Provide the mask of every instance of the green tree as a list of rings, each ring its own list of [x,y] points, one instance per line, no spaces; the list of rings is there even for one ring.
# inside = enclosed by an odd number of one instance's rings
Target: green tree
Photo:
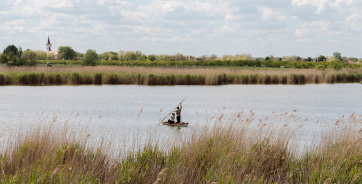
[[[37,55],[36,52],[32,51],[28,49],[27,50],[23,52],[22,57],[24,59],[27,61],[27,65],[36,65],[36,59]]]
[[[41,50],[32,50],[32,52],[34,52],[36,56],[36,59],[41,60],[45,60],[46,58],[46,52],[45,52]]]
[[[137,59],[135,60],[141,61],[145,61],[147,58],[146,54],[145,56],[141,51],[137,51],[135,52],[136,56]]]
[[[72,60],[76,59],[77,55],[77,53],[69,46],[60,46],[58,49],[59,53],[58,51],[58,58],[66,60]]]
[[[8,57],[4,54],[3,53],[0,57],[0,63],[5,64],[9,63],[8,62]]]
[[[304,60],[306,61],[312,61],[312,59],[313,58],[309,57]]]
[[[17,47],[13,45],[10,45],[4,49],[3,53],[0,58],[0,63],[3,63],[9,66],[14,66],[31,65],[35,65],[36,63],[35,55],[34,53],[25,57],[22,57],[23,54],[22,49],[21,47],[17,48]],[[30,59],[31,56],[31,61]]]
[[[358,58],[352,57],[350,57],[346,60],[350,60],[356,62],[358,61]]]
[[[15,46],[14,45],[10,45],[8,46],[3,50],[3,54],[5,55],[9,55],[11,53],[15,54],[13,55],[18,55],[18,53],[19,49]]]
[[[359,58],[357,62],[361,64],[362,64],[362,58],[360,58],[360,60]]]
[[[155,61],[156,60],[156,56],[152,54],[153,55],[149,55],[148,58],[150,61]]]
[[[137,54],[135,52],[131,51],[129,51],[125,52],[125,53],[122,57],[124,60],[129,61],[133,61],[137,60]]]
[[[301,57],[300,59],[300,56],[290,56],[290,60],[288,61],[300,61]]]
[[[341,53],[337,52],[335,52],[334,51],[333,56],[340,61],[342,61],[342,58]]]
[[[317,58],[317,62],[322,62],[326,61],[327,58],[325,56],[321,55]]]
[[[85,59],[83,63],[84,66],[96,66],[98,63],[98,55],[95,50],[90,49],[89,48],[85,54]]]

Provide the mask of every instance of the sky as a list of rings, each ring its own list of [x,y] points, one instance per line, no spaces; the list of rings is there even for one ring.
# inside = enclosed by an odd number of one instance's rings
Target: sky
[[[140,51],[147,55],[152,54],[172,54],[180,53],[186,55],[198,56],[215,54],[220,57],[226,55],[250,54],[254,57],[263,57],[271,55],[277,57],[288,56],[315,57],[319,55],[332,56],[334,52],[340,52],[342,56],[362,58],[362,0],[197,0],[54,0],[0,0],[0,52],[9,45],[21,46],[23,50],[45,50],[48,36],[53,45],[53,49],[62,46],[71,46],[75,51],[84,53],[89,49],[93,49],[100,53],[110,51]]]

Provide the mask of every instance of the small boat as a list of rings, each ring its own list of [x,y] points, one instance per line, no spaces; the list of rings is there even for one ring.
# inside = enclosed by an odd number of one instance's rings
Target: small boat
[[[182,127],[187,127],[189,123],[182,122],[180,123],[175,123],[171,124],[167,122],[169,121],[162,121],[162,124],[165,125],[173,126]]]

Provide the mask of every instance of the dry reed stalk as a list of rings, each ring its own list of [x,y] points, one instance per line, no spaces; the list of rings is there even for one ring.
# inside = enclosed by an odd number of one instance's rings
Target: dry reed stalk
[[[209,183],[213,182],[226,183],[307,183],[315,182],[320,183],[326,182],[333,183],[362,183],[360,166],[361,162],[362,136],[357,128],[362,126],[362,116],[354,113],[341,119],[333,132],[325,136],[319,147],[299,155],[292,141],[296,130],[303,121],[292,113],[274,114],[260,120],[255,118],[255,114],[252,110],[247,113],[242,112],[236,113],[232,117],[216,116],[213,128],[196,129],[189,137],[174,140],[179,144],[174,144],[167,150],[159,144],[157,135],[153,135],[143,147],[139,147],[119,160],[109,158],[105,142],[101,142],[99,147],[95,149],[95,143],[90,141],[88,134],[69,134],[69,127],[65,126],[61,131],[56,126],[59,120],[55,118],[56,122],[49,121],[52,126],[42,127],[20,137],[0,154],[0,178],[9,183],[14,182],[14,178],[20,183],[43,182],[55,183],[64,182],[71,183],[96,181],[102,183]],[[294,123],[299,126],[292,127],[289,123]],[[285,128],[284,123],[288,123],[290,125]]]
[[[172,68],[150,67],[105,66],[89,67],[56,67],[52,68],[38,67],[10,67],[0,66],[0,81],[0,85],[12,84],[35,85],[70,84],[130,84],[163,85],[211,85],[234,84],[289,84],[322,83],[347,82],[359,82],[362,75],[361,70],[348,69],[344,69],[337,71],[330,69],[323,70],[307,69],[260,70],[233,69],[225,68]],[[9,75],[14,75],[20,74],[11,78]]]

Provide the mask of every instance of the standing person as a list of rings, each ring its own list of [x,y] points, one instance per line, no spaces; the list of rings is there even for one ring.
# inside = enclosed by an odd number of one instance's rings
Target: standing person
[[[168,119],[168,123],[173,124],[175,119],[175,113],[172,113],[170,116],[169,121]]]
[[[178,123],[181,123],[181,111],[182,107],[181,102],[180,104],[175,111],[176,115],[176,118]]]

